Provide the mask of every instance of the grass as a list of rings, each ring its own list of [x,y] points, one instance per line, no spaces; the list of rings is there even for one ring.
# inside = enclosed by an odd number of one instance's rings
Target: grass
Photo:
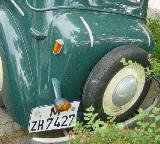
[[[147,24],[148,27],[152,33],[156,42],[156,48],[154,49],[152,54],[154,58],[156,58],[159,62],[160,60],[160,20],[155,20],[157,19],[153,20],[149,20]]]
[[[155,77],[160,77],[160,20],[156,20],[157,19],[153,20],[149,20],[147,24],[147,25],[152,33],[154,37],[156,44],[156,48],[153,50],[151,58],[149,59],[151,64],[151,74],[157,76]]]

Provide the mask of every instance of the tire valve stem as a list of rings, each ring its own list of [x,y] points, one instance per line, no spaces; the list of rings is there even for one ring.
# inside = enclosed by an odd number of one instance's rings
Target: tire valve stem
[[[71,109],[71,103],[66,100],[67,99],[61,98],[61,91],[60,84],[61,84],[59,80],[55,78],[52,78],[52,83],[55,96],[54,105],[57,111],[60,112],[67,111],[70,107]]]

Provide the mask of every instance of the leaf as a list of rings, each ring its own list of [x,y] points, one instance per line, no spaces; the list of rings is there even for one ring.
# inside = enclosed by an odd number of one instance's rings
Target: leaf
[[[159,132],[160,132],[160,126],[159,129],[158,127],[156,131]]]
[[[150,114],[149,116],[150,118],[154,118],[156,116],[154,114]]]
[[[148,132],[151,133],[153,133],[153,129],[149,128],[148,127]]]
[[[129,59],[128,64],[132,64],[134,63],[130,60]]]
[[[151,124],[148,122],[146,122],[141,125],[145,128],[146,128]]]
[[[86,121],[89,121],[91,119],[87,117],[84,117],[85,122]]]
[[[151,128],[155,128],[156,126],[155,122],[154,124],[153,122],[150,126]]]
[[[91,118],[93,114],[91,113],[84,113],[84,116],[87,117]]]
[[[140,120],[139,122],[136,123],[141,126],[143,124]]]
[[[125,58],[122,58],[120,62],[125,66],[129,65],[127,64],[129,63],[127,63]]]
[[[155,117],[155,121],[160,121],[160,115],[156,116]]]
[[[94,111],[94,107],[92,106],[89,107],[85,110],[88,112],[93,112]]]

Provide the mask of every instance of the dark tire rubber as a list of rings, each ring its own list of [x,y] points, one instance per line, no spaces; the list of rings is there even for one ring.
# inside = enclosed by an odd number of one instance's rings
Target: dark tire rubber
[[[132,60],[134,63],[135,61],[145,67],[149,65],[149,62],[147,61],[148,57],[148,53],[142,49],[136,46],[121,46],[107,53],[95,66],[91,72],[87,80],[83,90],[82,101],[83,109],[85,112],[85,109],[92,105],[95,109],[95,111],[99,114],[98,118],[105,121],[107,120],[108,115],[104,113],[103,106],[103,97],[105,89],[109,83],[111,79],[115,76],[116,73],[124,67],[120,62],[123,57],[127,60]],[[150,87],[151,83],[151,81],[146,80],[143,90],[137,101],[125,112],[117,116],[116,116],[115,122],[120,122],[124,121],[134,114],[137,109],[139,108],[146,96]]]

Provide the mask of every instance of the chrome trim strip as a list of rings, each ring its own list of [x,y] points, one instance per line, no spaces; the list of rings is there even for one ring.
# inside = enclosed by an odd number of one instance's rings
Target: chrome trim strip
[[[24,16],[24,12],[22,10],[17,4],[14,0],[11,0],[12,3],[22,16]]]
[[[52,138],[32,138],[33,141],[44,143],[55,143],[53,144],[58,143],[65,143],[70,141],[72,139],[68,136],[64,136],[66,137]]]
[[[80,16],[80,18],[83,23],[89,34],[91,45],[91,47],[93,47],[94,41],[93,34],[91,29],[88,24],[82,16]]]

